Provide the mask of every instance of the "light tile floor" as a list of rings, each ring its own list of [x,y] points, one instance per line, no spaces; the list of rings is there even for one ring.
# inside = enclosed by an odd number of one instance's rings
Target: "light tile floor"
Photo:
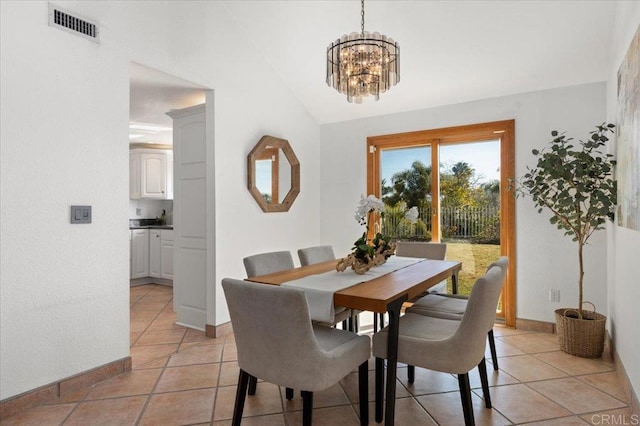
[[[4,425],[231,425],[238,372],[234,335],[212,339],[200,332],[175,325],[176,317],[172,309],[172,288],[156,285],[131,287],[131,351],[133,370],[95,385],[86,391],[66,396],[53,404],[40,406],[5,420]],[[483,425],[534,424],[539,425],[631,424],[632,417],[627,398],[615,372],[613,361],[606,357],[596,360],[573,357],[560,351],[554,335],[522,331],[496,326],[495,331],[500,370],[496,373],[488,363],[493,409],[484,409],[477,370],[470,373],[476,424]],[[410,385],[406,378],[406,366],[398,370],[396,425],[463,425],[463,420],[457,380],[453,375],[417,369],[415,382]],[[300,396],[287,402],[282,388],[260,381],[256,396],[246,398],[243,425],[293,425],[302,423],[302,402]],[[358,414],[357,373],[353,372],[337,385],[314,395],[314,425],[359,425]],[[370,360],[370,379],[369,400],[373,401],[373,364]],[[370,402],[370,414],[373,425],[374,402]]]

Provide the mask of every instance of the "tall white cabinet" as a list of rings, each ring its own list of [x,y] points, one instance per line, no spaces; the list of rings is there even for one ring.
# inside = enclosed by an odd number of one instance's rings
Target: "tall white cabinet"
[[[174,310],[177,315],[177,324],[201,330],[207,330],[207,308],[215,306],[208,281],[210,277],[214,276],[208,268],[215,268],[212,253],[208,252],[207,204],[209,195],[207,189],[207,157],[205,104],[179,110],[174,110],[167,113],[173,120],[174,200],[174,239],[173,243],[174,269],[173,287],[174,291]]]

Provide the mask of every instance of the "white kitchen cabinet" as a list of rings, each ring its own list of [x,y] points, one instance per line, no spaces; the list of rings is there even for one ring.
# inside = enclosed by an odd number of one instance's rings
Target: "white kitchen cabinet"
[[[131,279],[141,278],[149,276],[149,231],[146,229],[136,229],[131,231],[131,271],[130,275]]]
[[[146,149],[136,149],[130,151],[130,199],[173,199],[173,152],[168,150]]]
[[[173,280],[174,273],[173,272],[173,249],[174,231],[170,229],[152,229],[141,229],[131,230],[131,253],[130,257],[131,269],[130,279],[146,278],[150,282],[155,282],[149,278],[165,279],[156,281],[161,284],[172,284],[163,280]]]
[[[173,230],[162,230],[160,238],[160,276],[161,278],[173,280],[174,274],[174,270],[173,266],[174,262],[173,257]]]
[[[130,160],[129,164],[130,174],[130,199],[141,199],[140,162],[140,153],[130,153]]]
[[[149,276],[158,278],[161,277],[161,261],[162,263],[161,254],[161,231],[158,229],[149,229]]]

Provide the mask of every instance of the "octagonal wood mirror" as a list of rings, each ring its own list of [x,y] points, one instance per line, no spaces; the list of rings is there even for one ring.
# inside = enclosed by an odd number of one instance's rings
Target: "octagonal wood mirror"
[[[264,212],[285,212],[289,210],[300,191],[300,164],[292,148],[287,140],[266,135],[264,135],[248,155],[248,189],[258,204]]]

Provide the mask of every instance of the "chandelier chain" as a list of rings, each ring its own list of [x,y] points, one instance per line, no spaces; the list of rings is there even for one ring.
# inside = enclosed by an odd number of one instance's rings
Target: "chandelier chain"
[[[364,39],[364,14],[365,16],[364,7],[364,0],[361,0],[361,34]]]

